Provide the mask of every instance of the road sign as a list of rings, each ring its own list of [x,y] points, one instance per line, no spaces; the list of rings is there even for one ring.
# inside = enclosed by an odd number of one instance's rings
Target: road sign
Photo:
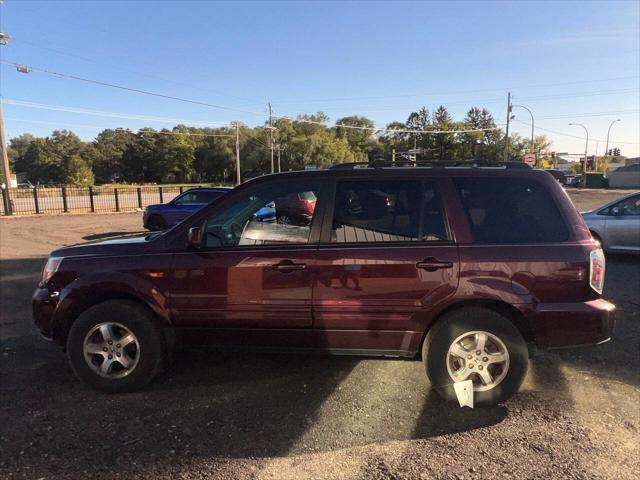
[[[528,165],[532,167],[536,165],[536,154],[532,153],[531,153],[524,155],[524,162]]]

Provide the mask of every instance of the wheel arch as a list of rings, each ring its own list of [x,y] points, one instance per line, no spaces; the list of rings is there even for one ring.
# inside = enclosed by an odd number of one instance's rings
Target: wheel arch
[[[594,240],[596,240],[600,245],[604,250],[604,243],[602,234],[596,229],[592,228],[589,228],[590,233]]]
[[[169,347],[173,346],[175,339],[171,329],[165,328],[170,325],[170,320],[168,314],[139,296],[127,291],[114,289],[116,290],[112,290],[100,291],[90,295],[83,295],[82,302],[73,302],[67,297],[61,302],[60,306],[64,306],[65,302],[74,304],[66,308],[56,310],[56,341],[64,346],[66,343],[71,327],[80,315],[90,308],[96,305],[107,302],[117,300],[129,301],[143,307],[150,313],[155,325],[162,333],[164,339]]]
[[[493,311],[507,318],[518,330],[526,343],[530,343],[534,341],[534,336],[533,331],[529,322],[522,312],[512,305],[503,301],[490,299],[470,299],[460,301],[448,306],[437,314],[429,323],[422,336],[418,350],[419,357],[421,356],[422,346],[429,331],[446,315],[454,311],[469,308],[482,308]]]

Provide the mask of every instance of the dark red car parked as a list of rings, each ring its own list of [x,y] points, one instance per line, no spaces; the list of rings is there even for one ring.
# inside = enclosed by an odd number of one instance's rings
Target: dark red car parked
[[[507,399],[517,391],[527,371],[529,344],[547,348],[600,343],[609,339],[614,326],[613,305],[601,298],[605,269],[603,253],[559,184],[547,172],[503,166],[383,168],[348,166],[324,171],[294,172],[256,178],[233,190],[169,231],[142,236],[133,236],[66,247],[52,252],[33,300],[35,322],[45,336],[65,346],[72,366],[79,378],[102,391],[122,391],[140,388],[157,374],[176,342],[256,349],[322,350],[331,353],[421,358],[432,385],[447,398],[455,398],[453,383],[469,379],[473,381],[476,404],[490,404]],[[293,198],[313,200],[307,222],[258,222],[254,214],[267,204],[286,205]]]

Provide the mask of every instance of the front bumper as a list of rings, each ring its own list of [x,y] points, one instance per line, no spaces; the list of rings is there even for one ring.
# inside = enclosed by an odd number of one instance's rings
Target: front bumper
[[[32,297],[32,314],[35,326],[38,328],[43,337],[49,340],[55,340],[56,336],[53,319],[58,302],[58,295],[49,291],[49,289],[43,288],[37,288]]]
[[[549,348],[554,348],[600,344],[611,338],[615,327],[615,305],[603,299],[597,299],[591,301],[576,303],[540,303],[531,311],[530,322],[538,346]]]

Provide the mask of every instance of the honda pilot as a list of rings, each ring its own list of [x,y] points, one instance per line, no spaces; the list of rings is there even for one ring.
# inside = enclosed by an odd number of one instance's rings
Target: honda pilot
[[[260,177],[242,184],[167,231],[80,244],[55,250],[49,257],[33,297],[34,321],[44,336],[65,347],[73,371],[84,382],[102,391],[119,392],[140,389],[154,378],[177,344],[196,344],[253,351],[280,350],[421,359],[431,385],[446,398],[455,400],[454,383],[472,380],[475,405],[488,405],[504,401],[516,393],[526,374],[531,347],[552,348],[602,343],[610,338],[614,327],[614,305],[602,298],[605,269],[605,255],[558,182],[548,173],[506,164],[475,164],[471,165],[407,167],[371,165],[344,165],[328,170],[291,172]],[[264,222],[255,214],[269,205],[283,221]]]

